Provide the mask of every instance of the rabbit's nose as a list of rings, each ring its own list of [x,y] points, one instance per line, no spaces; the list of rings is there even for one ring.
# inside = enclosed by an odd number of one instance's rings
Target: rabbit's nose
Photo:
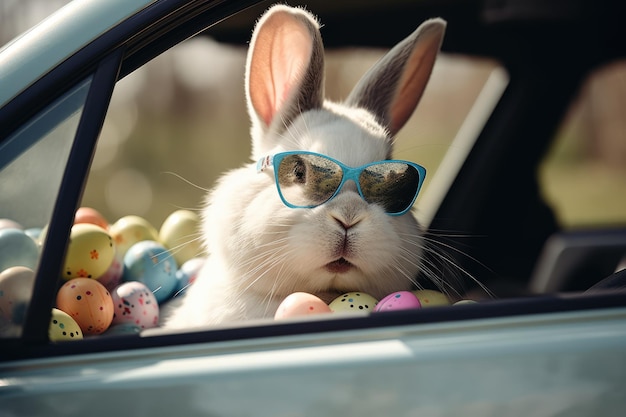
[[[357,218],[355,219],[347,219],[332,215],[333,219],[341,226],[347,231],[347,230],[351,228],[357,224],[362,220]]]
[[[328,215],[345,230],[352,228],[365,219],[366,215],[366,210],[364,210],[367,204],[357,193],[349,192],[340,195],[334,200],[329,203],[333,203],[328,209]]]

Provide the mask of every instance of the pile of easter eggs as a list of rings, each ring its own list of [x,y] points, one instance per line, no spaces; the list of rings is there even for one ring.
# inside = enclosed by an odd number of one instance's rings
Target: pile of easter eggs
[[[204,261],[198,255],[202,252],[197,237],[199,218],[195,212],[184,210],[175,211],[166,219],[158,231],[145,219],[132,215],[123,217],[111,224],[95,209],[82,206],[76,213],[60,278],[65,281],[58,290],[49,328],[50,341],[81,339],[85,335],[134,333],[147,328],[156,327],[159,322],[159,306],[186,288],[194,279]],[[45,230],[34,233],[32,238],[16,224],[0,230],[0,318],[3,322],[20,323],[31,295],[34,281],[34,272]],[[9,264],[3,265],[4,258]]]
[[[437,291],[425,289],[410,291],[399,291],[391,293],[379,300],[364,292],[350,292],[340,295],[328,304],[315,295],[302,292],[293,293],[286,297],[279,306],[275,314],[274,318],[278,320],[328,313],[345,313],[360,312],[375,313],[451,305],[452,303],[446,295]],[[471,303],[471,300],[462,300],[453,304]]]
[[[139,216],[128,215],[111,224],[95,209],[82,206],[76,213],[61,274],[62,284],[56,293],[56,307],[52,310],[49,335],[51,341],[77,340],[90,335],[136,333],[144,329],[159,326],[159,307],[176,295],[182,292],[193,282],[204,262],[198,255],[202,252],[197,235],[200,220],[196,212],[185,210],[175,211],[165,220],[159,230]],[[8,219],[0,219],[0,331],[22,323],[34,285],[36,268],[42,243],[46,233],[45,229],[24,229],[18,224]],[[453,304],[445,294],[431,290],[396,291],[379,300],[363,292],[349,292],[339,296],[328,304],[313,294],[297,292],[286,297],[277,309],[274,318],[278,320],[328,313],[375,313],[449,305]]]

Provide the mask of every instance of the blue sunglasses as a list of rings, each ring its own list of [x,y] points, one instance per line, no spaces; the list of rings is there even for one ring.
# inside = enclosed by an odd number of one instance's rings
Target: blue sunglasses
[[[284,204],[291,208],[314,208],[334,198],[349,179],[356,183],[359,194],[367,203],[381,205],[389,215],[402,215],[410,209],[414,202],[424,181],[427,169],[415,163],[401,160],[383,160],[353,168],[325,155],[303,151],[290,151],[267,156],[257,161],[257,172],[262,172],[272,166],[279,195]]]

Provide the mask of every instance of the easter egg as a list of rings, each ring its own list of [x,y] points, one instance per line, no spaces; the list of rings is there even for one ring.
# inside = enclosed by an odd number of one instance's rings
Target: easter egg
[[[0,273],[0,314],[7,322],[11,322],[15,324],[20,324],[23,322],[28,305],[30,301],[35,280],[35,272],[29,268],[21,266],[17,266],[6,269]]]
[[[104,285],[107,290],[111,291],[121,283],[124,269],[123,260],[116,248],[115,254],[113,260],[108,268],[103,275],[98,278],[98,282]]]
[[[13,220],[4,218],[0,218],[0,230],[3,229],[15,229],[22,230],[23,226],[19,223]]]
[[[198,256],[202,251],[201,243],[199,237],[200,218],[197,213],[187,210],[177,210],[168,216],[162,225],[159,232],[159,241],[172,252],[178,264],[181,265],[190,259]]]
[[[39,248],[43,247],[44,244],[47,237],[49,226],[47,225],[45,225],[41,230],[38,237],[36,241],[37,245]]]
[[[438,291],[425,289],[426,290],[416,290],[411,292],[419,299],[422,308],[451,305],[451,303],[446,295]]]
[[[111,294],[115,310],[112,324],[121,324],[128,323],[139,327],[143,329],[157,326],[159,321],[159,306],[154,295],[146,285],[136,281],[124,283],[115,288]]]
[[[318,297],[312,294],[301,292],[297,292],[291,294],[285,298],[279,306],[275,314],[274,318],[278,320],[297,317],[307,316],[332,312],[329,306],[322,300]]]
[[[112,297],[106,288],[96,280],[85,278],[75,278],[65,283],[58,291],[56,300],[57,308],[68,314],[76,321],[83,333],[87,335],[100,334],[106,330],[110,325],[112,321],[114,312],[114,307]]]
[[[463,305],[477,304],[478,303],[474,300],[468,299],[464,299],[458,301],[453,304],[454,306]]]
[[[109,227],[109,232],[113,238],[122,257],[126,255],[127,250],[136,243],[146,240],[150,240],[154,241],[158,240],[158,231],[149,222],[141,217],[133,215],[129,215],[121,218]]]
[[[109,225],[107,221],[102,214],[95,209],[88,207],[81,207],[75,212],[74,224],[84,224],[82,223],[93,224],[99,226],[106,230],[108,229]]]
[[[175,260],[167,249],[162,245],[155,241],[146,240],[134,244],[126,253],[124,257],[124,281],[138,281],[144,283],[154,294],[158,302],[161,303],[168,299],[173,293],[177,285],[176,276],[176,272],[178,268]]]
[[[194,282],[198,273],[204,264],[206,259],[197,257],[191,259],[187,261],[180,267],[176,273],[176,277],[177,283],[175,290],[177,294],[184,292],[188,286]]]
[[[140,333],[142,329],[138,326],[131,323],[121,323],[119,324],[113,324],[102,334],[105,336],[114,336],[125,335],[136,334]]]
[[[43,229],[38,227],[32,227],[34,228],[29,228],[25,230],[24,231],[26,235],[27,235],[37,243],[39,243],[42,233]]]
[[[0,229],[0,271],[13,266],[24,266],[33,270],[36,268],[39,255],[39,250],[36,242],[21,229],[11,228]]]
[[[62,273],[62,277],[67,280],[80,277],[97,279],[105,273],[113,261],[115,254],[115,247],[112,238],[105,230],[98,226],[86,223],[84,224],[77,224],[72,227],[66,256]]]
[[[406,291],[399,291],[388,295],[379,301],[378,305],[374,308],[374,312],[396,311],[401,310],[420,308],[421,304],[417,297],[412,292]]]
[[[330,309],[334,312],[363,312],[372,311],[378,302],[373,296],[362,292],[348,292],[334,299],[329,305]]]
[[[48,332],[50,341],[56,342],[70,340],[79,340],[83,338],[83,334],[81,329],[77,322],[65,312],[59,309],[53,308]]]

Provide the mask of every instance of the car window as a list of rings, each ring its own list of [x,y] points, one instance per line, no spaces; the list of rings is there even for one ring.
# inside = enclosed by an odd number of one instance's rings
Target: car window
[[[199,217],[207,193],[222,174],[250,162],[250,125],[244,98],[245,46],[219,43],[207,36],[200,36],[182,43],[152,60],[117,83],[97,147],[81,205],[85,209],[95,209],[117,244],[116,265],[101,281],[111,293],[124,282],[133,280],[127,273],[124,265],[129,246],[122,228],[141,228],[144,240],[160,241],[168,224],[180,221],[199,222],[198,217],[172,220],[172,215],[193,213]],[[419,204],[447,151],[468,152],[472,142],[457,143],[457,137],[472,108],[494,75],[503,71],[500,65],[492,60],[441,54],[420,106],[398,136],[393,157],[417,162],[428,169],[426,185],[416,204],[416,215],[428,210]],[[359,77],[385,53],[385,49],[343,48],[327,50],[327,94],[331,100],[343,100]],[[158,262],[172,262],[179,278],[188,279],[182,264],[192,257],[204,257],[200,231],[189,228],[176,243],[162,245],[171,252],[158,258]],[[178,282],[165,300],[159,300],[159,292],[166,292],[160,283],[154,293],[159,304],[183,292],[186,284]],[[116,326],[120,321],[118,316],[105,334],[133,331],[130,327]],[[500,75],[500,87],[490,92],[496,102],[506,81]],[[436,204],[432,197],[426,204]],[[190,253],[186,258],[180,254],[186,251]]]
[[[89,77],[41,111],[27,123],[0,144],[0,321],[0,337],[19,336],[30,295],[47,225],[50,220],[70,151],[91,81]]]
[[[562,124],[549,154],[544,161],[540,173],[544,194],[555,210],[560,222],[568,229],[584,227],[602,227],[626,224],[626,175],[624,169],[626,165],[626,122],[623,117],[626,100],[626,61],[621,60],[604,66],[596,70],[588,77],[570,108]]]

